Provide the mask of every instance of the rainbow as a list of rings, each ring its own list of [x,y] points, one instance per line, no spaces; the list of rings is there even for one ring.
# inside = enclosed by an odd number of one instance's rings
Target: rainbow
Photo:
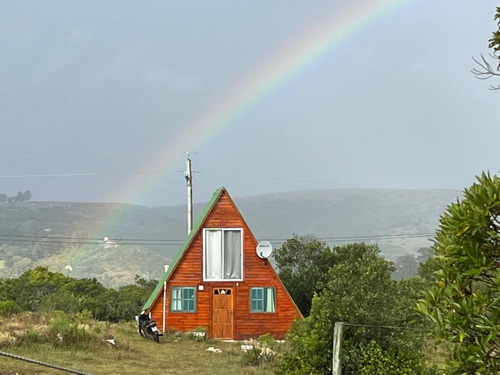
[[[390,16],[411,1],[407,0],[360,0],[349,2],[342,10],[337,6],[322,20],[315,20],[313,26],[302,30],[274,55],[259,62],[257,66],[243,74],[239,79],[233,80],[236,84],[217,96],[217,101],[179,129],[177,133],[168,136],[164,150],[146,164],[143,169],[143,174],[151,173],[138,179],[136,175],[123,185],[123,189],[114,193],[111,200],[117,202],[126,202],[148,193],[157,183],[159,179],[174,171],[185,156],[185,152],[197,150],[203,143],[212,138],[222,129],[229,126],[237,119],[246,113],[276,90],[292,80],[314,63],[333,51],[357,32],[367,27],[375,20]]]

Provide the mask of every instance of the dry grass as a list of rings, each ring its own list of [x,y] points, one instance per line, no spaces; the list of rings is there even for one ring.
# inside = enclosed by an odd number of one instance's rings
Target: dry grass
[[[59,366],[93,374],[164,374],[260,374],[264,375],[273,373],[270,365],[255,367],[245,366],[239,343],[231,343],[210,341],[198,342],[183,336],[168,335],[162,338],[159,344],[146,340],[139,336],[133,323],[124,323],[116,325],[104,324],[99,337],[90,347],[80,348],[74,346],[54,345],[49,342],[22,342],[22,337],[26,337],[29,331],[43,331],[49,322],[40,316],[27,317],[23,315],[8,319],[4,318],[0,321],[0,350],[6,352],[53,364]],[[39,375],[65,373],[61,371],[22,361],[0,356],[0,374],[17,374],[21,375],[34,374]],[[223,353],[215,353],[205,350],[210,346],[220,348]],[[116,341],[116,348],[110,345],[104,340],[112,336]],[[4,337],[13,337],[19,337],[15,345]]]

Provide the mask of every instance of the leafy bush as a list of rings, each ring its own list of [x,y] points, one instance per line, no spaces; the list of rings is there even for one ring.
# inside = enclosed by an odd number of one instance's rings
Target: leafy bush
[[[5,301],[0,301],[0,316],[7,317],[8,317],[15,314],[20,312],[20,308],[18,304],[14,301],[9,300]]]
[[[276,341],[272,335],[268,333],[267,333],[260,336],[257,341],[259,345],[259,346],[274,347],[274,346],[276,343]]]
[[[87,323],[83,323],[74,316],[63,314],[53,320],[49,328],[48,337],[49,341],[55,346],[62,346],[85,347],[91,346],[94,343],[98,343],[101,341],[95,329]]]
[[[253,345],[252,349],[250,349],[245,352],[244,352],[242,360],[245,365],[252,366],[257,366],[261,363],[260,360],[260,356],[261,352],[259,348]]]
[[[276,369],[276,374],[280,375],[296,375],[309,374],[314,375],[325,374],[331,372],[330,366],[332,353],[331,350],[332,345],[328,338],[323,337],[315,328],[310,317],[305,319],[295,321],[286,338],[286,351],[277,364]]]
[[[361,375],[384,375],[388,374],[395,375],[424,375],[425,371],[419,357],[409,352],[405,351],[401,352],[393,350],[387,351],[383,350],[375,341],[371,341],[366,348],[362,348],[358,372]]]
[[[243,363],[247,365],[254,366],[260,366],[274,361],[277,353],[276,348],[276,342],[272,336],[268,333],[260,336],[256,341],[250,340],[249,344],[253,347],[246,351],[243,356]]]
[[[30,345],[35,344],[47,343],[48,339],[47,335],[41,332],[31,330],[27,332],[26,339],[26,344]]]

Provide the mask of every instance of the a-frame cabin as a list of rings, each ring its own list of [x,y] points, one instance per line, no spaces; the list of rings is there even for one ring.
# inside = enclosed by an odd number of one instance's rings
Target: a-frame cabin
[[[294,320],[303,317],[268,260],[260,258],[256,252],[257,242],[225,188],[220,188],[214,194],[185,242],[173,264],[165,273],[143,308],[157,323],[160,330],[191,331],[204,326],[208,337],[218,339],[230,339],[241,340],[249,338],[256,338],[267,332],[277,339],[283,338]]]

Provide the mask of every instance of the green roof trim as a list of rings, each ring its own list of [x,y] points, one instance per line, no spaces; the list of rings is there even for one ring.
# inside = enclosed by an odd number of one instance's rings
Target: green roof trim
[[[196,235],[216,202],[221,194],[225,189],[223,186],[215,191],[213,195],[206,205],[197,222],[192,229],[176,256],[171,267],[167,270],[159,281],[157,285],[142,309],[143,311],[147,311],[152,305],[158,296],[162,289],[164,284],[168,279],[170,275],[177,265],[188,248],[195,235]]]

